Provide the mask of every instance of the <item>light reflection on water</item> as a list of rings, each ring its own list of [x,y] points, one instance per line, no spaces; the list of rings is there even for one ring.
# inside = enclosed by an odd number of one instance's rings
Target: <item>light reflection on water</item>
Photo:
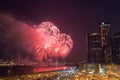
[[[42,72],[51,71],[62,70],[66,69],[70,69],[70,66],[60,66],[56,67],[43,67],[41,68],[37,67],[39,68],[35,68],[34,67],[33,72],[37,73],[38,72]]]

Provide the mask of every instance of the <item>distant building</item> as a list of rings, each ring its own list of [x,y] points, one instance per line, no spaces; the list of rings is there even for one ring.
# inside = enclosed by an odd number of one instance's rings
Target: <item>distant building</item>
[[[104,58],[103,60],[104,55],[103,57],[103,52],[101,44],[101,37],[100,33],[90,33],[92,34],[88,34],[87,39],[88,37],[88,63],[103,63],[103,62]]]
[[[120,32],[116,32],[118,33],[114,33],[112,37],[112,59],[113,63],[120,64]]]
[[[103,51],[105,64],[106,62],[107,64],[112,62],[112,58],[111,60],[112,56],[111,50],[110,39],[111,38],[110,31],[110,24],[105,22],[102,22],[102,24],[100,26],[101,39]]]

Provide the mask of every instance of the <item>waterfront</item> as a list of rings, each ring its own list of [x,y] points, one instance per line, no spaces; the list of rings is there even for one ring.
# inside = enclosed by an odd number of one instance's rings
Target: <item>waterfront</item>
[[[39,73],[53,71],[66,70],[71,68],[71,66],[49,66],[35,65],[8,65],[4,66],[6,65],[2,66],[4,65],[0,66],[0,76],[9,76],[14,75],[12,76],[17,75],[22,75],[26,74]]]
[[[53,71],[51,70],[52,68],[44,69],[46,68],[41,69],[43,68],[37,69],[39,68],[35,69],[39,71],[37,72],[35,73],[31,73],[20,75],[8,76],[4,77],[0,77],[0,80],[120,80],[120,66],[118,65],[105,65],[106,70],[102,70],[104,71],[102,73],[101,70],[102,68],[97,71],[96,71],[97,69],[88,66],[91,66],[91,65],[94,66],[94,64],[90,64],[88,65],[88,63],[86,68],[86,64],[84,65],[81,66],[81,64],[78,69],[76,67],[72,67],[68,68],[69,67],[62,67],[64,66],[57,68],[57,67],[55,68],[54,66],[53,69],[57,69]],[[51,71],[40,72],[38,72],[41,70],[49,70]]]

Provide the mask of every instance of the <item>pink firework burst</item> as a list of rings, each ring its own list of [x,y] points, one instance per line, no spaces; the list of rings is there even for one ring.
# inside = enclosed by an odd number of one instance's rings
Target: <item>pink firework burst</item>
[[[37,60],[42,61],[45,59],[46,61],[48,58],[57,57],[55,58],[59,57],[63,58],[67,56],[70,52],[73,46],[73,42],[71,37],[70,36],[66,34],[60,33],[60,31],[53,23],[49,22],[42,22],[38,27],[36,30],[40,35],[40,41],[39,39],[40,44],[36,45],[36,53],[35,51],[37,58]]]

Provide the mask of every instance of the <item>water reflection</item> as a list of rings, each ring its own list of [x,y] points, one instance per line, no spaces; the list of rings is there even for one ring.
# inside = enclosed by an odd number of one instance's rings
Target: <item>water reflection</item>
[[[33,71],[35,73],[40,72],[53,71],[59,70],[70,69],[70,66],[60,66],[58,67],[45,67],[41,68],[37,67],[39,68],[34,68]]]

